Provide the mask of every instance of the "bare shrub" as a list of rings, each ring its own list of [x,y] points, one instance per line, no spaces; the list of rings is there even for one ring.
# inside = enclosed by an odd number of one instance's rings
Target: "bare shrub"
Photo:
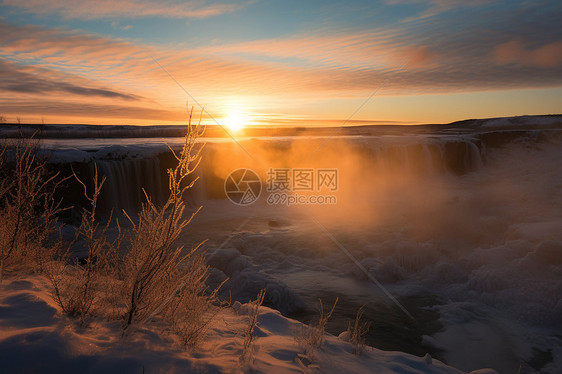
[[[361,355],[364,350],[365,346],[365,337],[368,332],[370,328],[371,322],[363,322],[362,320],[364,312],[364,306],[361,306],[358,310],[356,317],[353,324],[349,323],[348,329],[350,338],[350,342],[352,345],[352,353],[356,355]]]
[[[61,212],[60,201],[55,201],[54,196],[55,191],[65,179],[59,178],[59,173],[51,173],[46,166],[48,159],[39,157],[39,141],[34,138],[35,134],[29,139],[21,138],[3,147],[0,153],[1,164],[0,175],[2,179],[0,186],[0,283],[5,271],[34,271],[41,270],[43,264],[51,258],[59,243],[53,237],[57,230],[57,214]]]
[[[326,325],[333,313],[339,299],[337,297],[328,314],[326,313],[321,299],[319,299],[319,314],[318,321],[315,323],[310,325],[302,325],[296,328],[294,332],[294,339],[300,347],[304,349],[304,353],[308,355],[312,354],[314,350],[321,347],[324,341]]]
[[[198,345],[205,336],[210,324],[220,311],[221,309],[220,305],[214,305],[217,301],[216,295],[220,286],[208,294],[205,284],[208,276],[208,269],[203,256],[192,256],[185,266],[190,269],[190,278],[185,281],[185,285],[182,285],[176,294],[163,309],[162,313],[165,320],[170,321],[172,331],[178,335],[182,344],[193,347]]]
[[[124,334],[133,326],[145,323],[150,319],[158,315],[171,324],[186,344],[192,344],[203,331],[206,324],[203,315],[214,298],[214,293],[205,297],[205,283],[208,269],[204,261],[204,255],[200,250],[203,243],[186,252],[176,242],[199,209],[190,215],[185,214],[184,195],[187,189],[191,188],[196,180],[188,182],[188,177],[199,164],[201,148],[195,151],[195,142],[204,130],[200,123],[192,125],[193,110],[189,114],[188,129],[182,149],[179,153],[172,151],[178,162],[176,167],[168,170],[170,195],[162,207],[157,207],[147,195],[147,202],[143,204],[136,221],[130,218],[133,228],[130,243],[130,248],[123,258],[121,277],[123,286],[122,294],[126,303],[126,310],[124,314]]]
[[[53,295],[63,312],[71,316],[80,318],[81,323],[84,323],[86,318],[92,314],[101,293],[112,291],[111,282],[103,282],[103,280],[113,276],[113,272],[118,255],[118,248],[120,244],[121,236],[112,242],[108,240],[107,231],[112,221],[111,216],[103,227],[96,220],[96,212],[99,195],[105,181],[105,176],[100,180],[96,165],[93,180],[93,190],[90,197],[87,190],[87,186],[74,174],[74,176],[83,187],[85,196],[90,204],[90,209],[83,209],[81,223],[76,232],[75,240],[68,246],[66,251],[59,253],[56,259],[48,264],[46,273],[53,287]],[[72,265],[68,254],[70,247],[80,239],[84,240],[87,250],[87,256],[81,261],[76,259]],[[101,310],[107,305],[99,306]]]
[[[243,332],[243,341],[242,352],[240,358],[240,364],[249,364],[253,361],[253,357],[255,352],[255,339],[254,330],[258,324],[259,310],[260,307],[263,303],[267,289],[263,288],[258,294],[256,299],[250,304],[252,305],[248,320]]]
[[[219,310],[215,306],[217,289],[209,292],[206,288],[208,267],[201,249],[202,243],[187,251],[176,242],[199,209],[190,215],[186,213],[184,194],[197,180],[188,181],[190,176],[198,165],[202,147],[196,150],[196,140],[204,131],[200,119],[198,124],[192,125],[193,110],[191,110],[184,145],[179,153],[172,151],[178,162],[177,166],[168,170],[170,195],[163,206],[157,206],[145,192],[146,200],[135,220],[127,216],[133,225],[127,247],[123,246],[123,234],[113,241],[107,239],[112,217],[104,225],[96,221],[96,211],[99,195],[106,177],[100,179],[96,167],[92,183],[94,190],[89,192],[86,184],[74,175],[82,186],[91,207],[83,210],[81,223],[72,242],[63,246],[62,239],[52,240],[57,226],[56,216],[61,210],[53,197],[54,191],[62,181],[57,174],[49,174],[45,160],[38,158],[38,142],[23,139],[10,148],[5,147],[0,150],[0,253],[0,281],[4,268],[15,269],[17,265],[28,266],[32,261],[45,272],[53,287],[53,297],[64,313],[79,318],[82,323],[97,311],[101,314],[112,308],[112,317],[124,319],[123,334],[153,318],[159,317],[175,332],[186,345],[196,345]],[[87,257],[71,261],[70,250],[79,240],[85,244]],[[10,151],[14,160],[8,160],[6,156]],[[7,160],[11,162],[9,170],[5,167]],[[119,257],[121,249],[126,253]]]

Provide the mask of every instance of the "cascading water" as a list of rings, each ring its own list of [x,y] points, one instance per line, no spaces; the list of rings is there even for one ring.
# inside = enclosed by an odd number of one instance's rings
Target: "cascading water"
[[[97,166],[100,174],[106,177],[106,181],[102,189],[100,199],[101,209],[106,212],[112,210],[119,211],[123,209],[128,212],[135,212],[146,199],[143,190],[155,203],[159,203],[163,200],[162,173],[159,157],[153,158],[143,158],[112,160],[99,160],[89,163],[90,170],[93,176],[95,164]]]
[[[355,137],[345,142],[343,151],[356,153],[360,164],[365,166],[364,172],[371,175],[378,174],[399,173],[424,177],[439,174],[462,175],[482,168],[484,143],[468,137],[456,137],[411,138],[403,139],[399,137]],[[111,153],[107,149],[94,152],[89,147],[86,154],[80,153],[81,160],[74,160],[75,154],[67,155],[61,152],[56,163],[61,164],[61,159],[72,163],[75,170],[80,170],[82,181],[91,181],[94,174],[94,165],[97,165],[100,176],[105,176],[106,180],[101,192],[97,211],[103,214],[124,210],[130,213],[135,213],[146,199],[143,189],[156,204],[165,201],[167,189],[167,169],[174,166],[175,159],[171,152],[159,150],[150,152],[146,149],[139,153],[130,152],[132,147],[124,146],[117,148],[111,146]],[[204,201],[210,199],[225,199],[223,187],[225,169],[220,174],[217,169],[231,168],[227,172],[239,167],[256,168],[275,167],[280,160],[289,160],[298,166],[302,163],[299,154],[299,149],[306,148],[307,139],[291,138],[250,139],[242,141],[249,148],[254,146],[266,154],[256,154],[262,165],[249,164],[243,152],[236,144],[220,142],[207,144],[204,150],[202,161],[191,177],[199,179],[186,195],[187,203],[197,207]],[[343,172],[349,167],[333,156],[325,166],[338,168]],[[73,201],[84,197],[76,193],[67,197],[66,205],[84,206],[84,201]],[[332,156],[343,150],[334,149],[323,149]],[[324,155],[320,155],[310,162],[325,162]]]

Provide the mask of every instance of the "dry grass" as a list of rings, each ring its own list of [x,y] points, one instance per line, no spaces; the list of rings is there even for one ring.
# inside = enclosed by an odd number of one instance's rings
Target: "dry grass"
[[[243,332],[243,339],[242,352],[240,358],[240,363],[243,365],[250,365],[253,361],[255,350],[255,338],[254,331],[258,324],[259,311],[260,307],[263,303],[267,289],[263,288],[258,294],[256,299],[252,303],[251,310],[249,316],[248,321]]]
[[[354,321],[353,324],[349,323],[348,329],[350,338],[350,342],[352,346],[352,353],[356,355],[361,355],[366,345],[365,341],[365,337],[368,332],[370,328],[371,322],[363,322],[362,320],[364,312],[364,306],[359,308]]]
[[[299,347],[303,348],[306,355],[312,355],[315,349],[321,348],[323,344],[325,336],[325,328],[334,311],[338,301],[337,297],[334,303],[328,313],[325,312],[322,300],[319,300],[319,314],[318,321],[315,323],[310,325],[300,325],[294,332],[294,338]]]

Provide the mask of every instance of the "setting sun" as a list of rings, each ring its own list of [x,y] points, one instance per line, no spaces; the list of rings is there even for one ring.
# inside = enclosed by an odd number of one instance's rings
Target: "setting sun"
[[[248,116],[239,110],[235,109],[231,109],[227,115],[224,119],[222,125],[226,127],[229,131],[234,132],[241,130],[248,122]]]

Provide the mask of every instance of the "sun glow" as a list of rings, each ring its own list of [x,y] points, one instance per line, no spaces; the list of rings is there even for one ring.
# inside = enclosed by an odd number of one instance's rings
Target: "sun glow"
[[[248,116],[244,113],[239,110],[235,109],[231,109],[228,113],[224,120],[223,125],[227,127],[230,132],[236,132],[242,129],[248,122]]]

